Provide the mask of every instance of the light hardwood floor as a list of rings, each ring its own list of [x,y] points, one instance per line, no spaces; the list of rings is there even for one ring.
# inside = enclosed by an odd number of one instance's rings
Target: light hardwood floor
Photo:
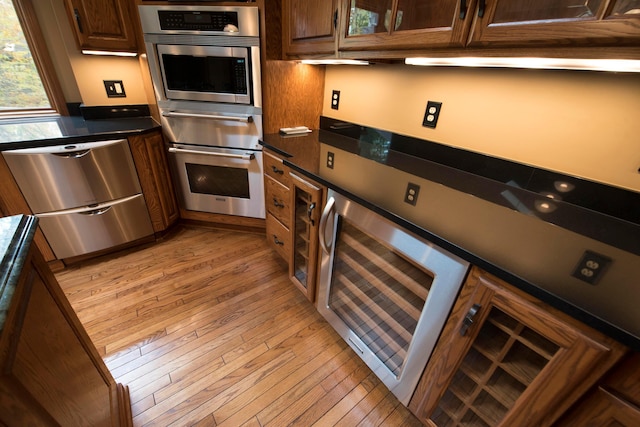
[[[134,425],[173,426],[312,426],[415,426],[422,425],[388,390],[332,329],[288,279],[285,267],[267,245],[263,235],[179,225],[164,241],[84,262],[55,274],[71,303],[116,380],[130,388]]]

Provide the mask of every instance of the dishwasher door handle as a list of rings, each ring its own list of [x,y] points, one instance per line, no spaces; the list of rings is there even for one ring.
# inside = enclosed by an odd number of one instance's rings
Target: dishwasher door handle
[[[207,155],[217,157],[233,158],[238,159],[249,161],[254,159],[255,155],[252,153],[242,154],[222,153],[202,151],[185,149],[173,147],[171,147],[167,150],[171,153],[183,153],[188,154]]]
[[[173,111],[170,111],[161,113],[165,117],[192,118],[196,118],[216,120],[223,121],[233,121],[245,123],[253,123],[253,116],[249,115],[243,116],[233,116],[210,114],[190,113],[186,113]]]

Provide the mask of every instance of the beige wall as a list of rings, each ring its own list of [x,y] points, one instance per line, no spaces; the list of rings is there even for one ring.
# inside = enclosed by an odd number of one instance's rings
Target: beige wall
[[[65,10],[63,0],[38,0],[34,5],[62,86],[67,102],[80,102],[87,106],[145,104],[149,103],[143,85],[143,77],[138,58],[108,57],[83,55],[77,47]],[[123,98],[108,98],[104,86],[103,80],[122,80],[127,95]]]
[[[323,115],[332,117],[512,160],[633,190],[640,190],[640,75],[634,74],[539,70],[478,69],[458,68],[434,68],[379,64],[371,66],[328,66],[326,72]],[[421,127],[428,100],[444,103],[436,129]],[[339,111],[330,108],[331,90],[341,90]]]

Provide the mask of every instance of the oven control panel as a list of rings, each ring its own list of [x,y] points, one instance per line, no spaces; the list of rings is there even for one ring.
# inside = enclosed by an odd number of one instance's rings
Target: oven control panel
[[[228,32],[237,32],[238,24],[238,15],[236,12],[218,11],[182,11],[169,10],[157,12],[160,24],[161,30],[190,30]]]

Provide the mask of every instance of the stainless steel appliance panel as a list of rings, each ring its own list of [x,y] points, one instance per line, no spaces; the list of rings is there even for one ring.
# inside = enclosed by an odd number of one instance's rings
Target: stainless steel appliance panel
[[[259,218],[265,219],[262,151],[239,149],[207,147],[182,144],[174,144],[168,149],[174,176],[177,182],[178,193],[182,207],[189,210]]]
[[[469,263],[456,256],[413,234],[329,188],[325,209],[320,221],[320,244],[322,248],[318,299],[318,310],[400,401],[407,405],[435,345],[468,271]]]
[[[127,140],[115,140],[5,151],[3,155],[33,213],[41,213],[97,204],[141,193],[139,182]]]
[[[37,214],[39,225],[58,259],[62,259],[97,251],[139,239],[153,234],[152,226],[143,196],[137,195],[93,206],[54,212]]]
[[[259,140],[262,136],[262,114],[228,112],[228,109],[214,109],[208,106],[208,111],[189,109],[185,110],[178,107],[174,109],[172,108],[163,109],[161,122],[167,138],[172,142],[206,146],[229,147],[241,149],[260,150]]]

